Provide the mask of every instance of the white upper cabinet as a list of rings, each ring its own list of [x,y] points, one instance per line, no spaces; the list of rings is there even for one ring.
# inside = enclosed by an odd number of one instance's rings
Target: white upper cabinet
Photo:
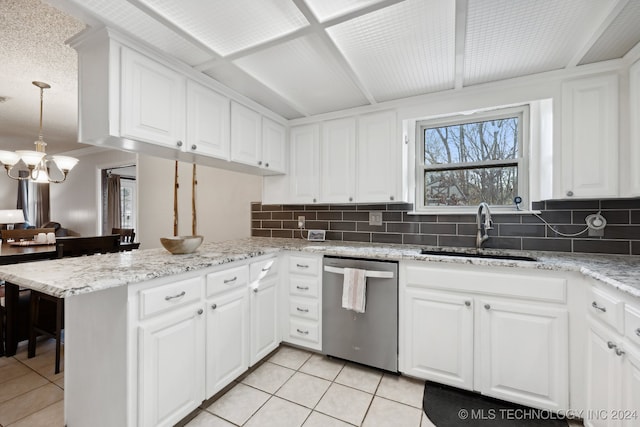
[[[356,202],[386,202],[398,200],[400,179],[399,153],[401,146],[399,137],[397,133],[396,116],[395,111],[384,112],[366,115],[359,117],[359,128],[357,148],[357,189]]]
[[[254,166],[262,166],[262,135],[261,118],[260,114],[236,102],[231,102],[231,160]]]
[[[286,162],[286,127],[263,116],[262,123],[262,166],[274,172],[284,173],[287,171]]]
[[[356,156],[356,118],[347,118],[346,119],[334,120],[323,123],[322,128],[321,159],[322,166],[321,181],[321,201],[331,203],[342,203],[353,202],[355,197]]]
[[[631,127],[630,132],[630,166],[631,180],[630,191],[632,196],[640,196],[640,168],[637,166],[640,165],[640,61],[638,61],[630,67],[630,123]]]
[[[291,128],[290,133],[290,201],[293,203],[318,203],[320,184],[319,157],[320,147],[320,129],[318,124],[300,126]]]
[[[229,99],[208,88],[190,81],[187,84],[187,126],[185,150],[212,156],[226,160],[230,159],[230,133],[229,129],[230,115],[230,103]]]
[[[562,166],[561,174],[562,186],[557,198],[594,198],[618,196],[618,128],[618,77],[615,73],[564,82],[562,88]]]
[[[185,89],[186,79],[178,73],[154,61],[143,55],[123,47],[122,52],[121,117],[121,133],[123,137],[151,142],[172,147],[181,146],[184,140],[185,130]]]

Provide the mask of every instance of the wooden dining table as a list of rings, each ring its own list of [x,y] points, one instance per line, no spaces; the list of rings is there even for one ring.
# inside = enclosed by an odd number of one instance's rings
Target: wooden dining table
[[[6,313],[5,356],[9,357],[15,355],[20,337],[19,328],[19,296],[20,290],[18,285],[7,282],[5,284],[5,305]],[[16,246],[6,242],[3,242],[0,248],[0,265],[3,265],[35,261],[56,258],[56,244],[24,246]]]

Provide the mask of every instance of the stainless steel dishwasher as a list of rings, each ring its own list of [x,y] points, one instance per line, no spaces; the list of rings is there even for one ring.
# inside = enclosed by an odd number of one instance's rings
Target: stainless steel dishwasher
[[[398,338],[398,266],[396,262],[376,261],[361,259],[325,257],[323,266],[322,303],[322,353],[393,372],[397,372]],[[366,270],[366,304],[364,314],[342,308],[343,270],[346,267]]]

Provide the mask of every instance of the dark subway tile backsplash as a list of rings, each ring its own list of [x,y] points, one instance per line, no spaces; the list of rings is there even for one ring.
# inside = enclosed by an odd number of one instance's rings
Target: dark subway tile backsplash
[[[463,247],[475,247],[477,227],[475,214],[429,215],[412,214],[413,205],[405,203],[305,205],[263,205],[259,203],[251,203],[251,236],[267,237],[306,238],[308,229],[327,229],[326,240],[390,243],[400,243],[412,245]],[[539,218],[529,213],[493,215],[494,228],[489,231],[490,239],[483,244],[485,248],[640,255],[640,198],[629,199],[585,200],[554,200],[534,202],[533,209],[558,232],[565,234],[576,234],[586,229],[585,218],[589,215],[599,212],[606,218],[607,224],[602,237],[589,236],[586,231],[574,236],[562,236],[551,229]],[[370,211],[382,211],[383,224],[379,226],[369,225],[369,215]],[[305,216],[305,229],[300,232],[297,221],[299,216]]]

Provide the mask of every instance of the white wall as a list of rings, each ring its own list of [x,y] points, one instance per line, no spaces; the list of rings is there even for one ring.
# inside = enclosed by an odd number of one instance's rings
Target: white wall
[[[18,182],[6,176],[5,170],[3,167],[0,171],[0,209],[16,209],[17,196]]]
[[[82,155],[77,155],[79,162],[69,174],[66,182],[59,184],[50,184],[50,190],[51,220],[58,222],[64,227],[70,230],[70,234],[88,236],[101,234],[100,177],[100,169],[131,164],[136,164],[136,154],[122,151],[96,148],[82,150],[90,154]],[[73,156],[76,153],[68,153]]]
[[[261,200],[262,177],[202,166],[197,166],[196,208],[197,214],[197,233],[204,236],[205,241],[216,242],[250,236],[250,202]],[[161,247],[160,237],[173,236],[173,205],[174,161],[144,155],[140,155],[138,163],[138,208],[139,212],[137,238],[141,243],[141,248]],[[178,203],[179,207],[178,218],[178,235],[192,235],[191,223],[192,165],[181,161],[178,172],[179,180]]]

